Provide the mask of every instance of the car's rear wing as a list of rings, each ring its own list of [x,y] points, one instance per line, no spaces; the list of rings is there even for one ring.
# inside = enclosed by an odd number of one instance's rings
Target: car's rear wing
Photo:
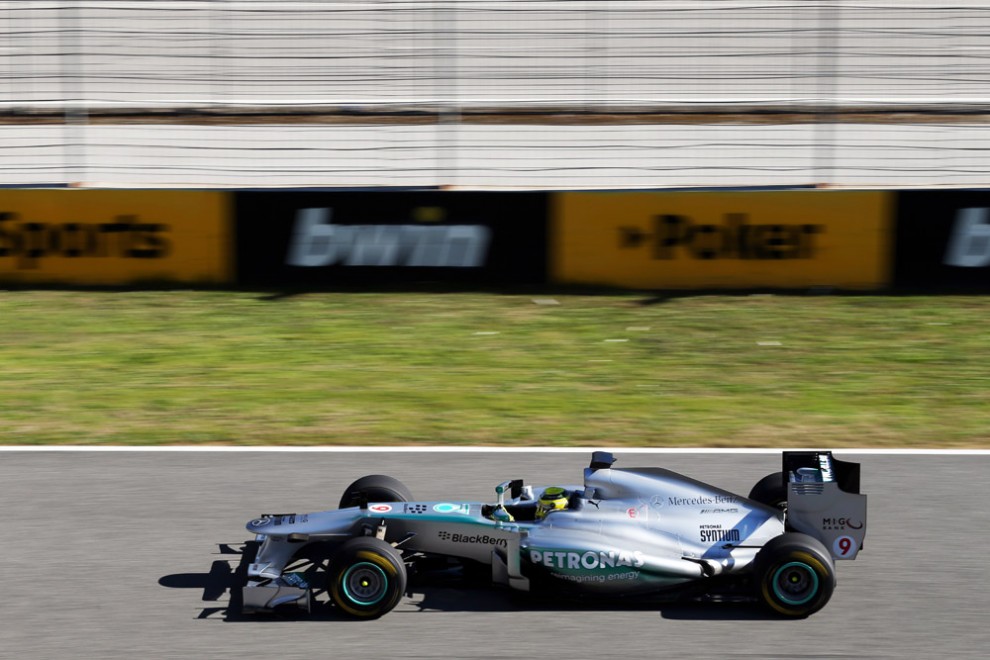
[[[860,493],[860,464],[835,459],[829,451],[790,451],[783,454],[783,471],[787,489],[787,508],[786,521],[789,527],[819,539],[829,550],[835,559],[854,559],[862,548],[866,531],[867,497]]]

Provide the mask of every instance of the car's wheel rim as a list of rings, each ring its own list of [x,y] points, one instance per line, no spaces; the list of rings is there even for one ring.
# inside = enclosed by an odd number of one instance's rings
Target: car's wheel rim
[[[382,569],[377,565],[367,562],[360,562],[351,566],[345,571],[341,581],[345,596],[352,602],[361,606],[371,606],[376,604],[384,598],[388,589],[388,578]]]
[[[819,590],[819,578],[813,567],[801,562],[789,562],[779,567],[773,574],[772,581],[774,595],[782,602],[788,605],[797,606],[804,605],[813,599]]]

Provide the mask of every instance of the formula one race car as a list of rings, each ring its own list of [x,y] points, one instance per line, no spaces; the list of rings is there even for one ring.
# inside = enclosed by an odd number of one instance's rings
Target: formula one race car
[[[674,592],[710,596],[726,589],[759,600],[784,617],[805,617],[824,607],[836,584],[834,559],[854,559],[862,548],[866,529],[866,496],[859,494],[860,464],[837,460],[827,451],[783,452],[783,471],[764,477],[745,498],[661,468],[613,468],[613,455],[595,451],[581,486],[534,487],[515,479],[497,485],[495,502],[415,501],[405,486],[389,476],[373,475],[359,479],[345,490],[338,509],[314,514],[265,514],[246,525],[259,545],[242,592],[244,612],[269,611],[282,604],[309,609],[313,593],[327,592],[330,601],[345,614],[361,618],[377,618],[394,608],[406,590],[408,572],[439,560],[489,568],[492,582],[517,590],[600,598],[659,598]],[[300,572],[293,568],[301,556],[317,557],[319,569]]]

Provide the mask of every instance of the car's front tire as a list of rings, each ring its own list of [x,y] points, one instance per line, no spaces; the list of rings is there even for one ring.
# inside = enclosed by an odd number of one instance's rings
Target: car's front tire
[[[375,537],[355,537],[341,544],[331,558],[327,571],[327,590],[333,603],[343,612],[351,617],[367,619],[377,618],[392,610],[398,603],[405,592],[407,581],[407,571],[400,553],[391,545]]]
[[[760,598],[766,605],[779,614],[793,618],[801,618],[817,612],[829,601],[836,584],[834,564],[826,548],[815,538],[799,533],[784,533],[768,542],[757,555],[754,561],[754,567]]]

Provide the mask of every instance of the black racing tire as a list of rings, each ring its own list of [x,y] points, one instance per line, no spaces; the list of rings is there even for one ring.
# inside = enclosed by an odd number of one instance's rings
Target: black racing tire
[[[820,610],[829,600],[835,588],[836,580],[833,560],[824,545],[811,536],[799,533],[785,533],[769,541],[759,552],[754,561],[754,569],[759,597],[765,605],[780,615],[791,618],[804,618]]]
[[[375,537],[353,537],[340,545],[331,558],[327,569],[326,588],[332,602],[344,613],[354,618],[371,619],[380,617],[393,609],[398,603],[405,592],[408,578],[406,568],[400,553],[391,545]]]
[[[778,472],[766,476],[754,485],[749,494],[748,498],[755,501],[780,510],[786,510],[787,498],[787,488],[783,472]]]
[[[408,502],[414,499],[409,489],[395,478],[385,475],[368,475],[357,480],[348,486],[341,497],[338,508],[344,508],[357,506],[364,502]]]

